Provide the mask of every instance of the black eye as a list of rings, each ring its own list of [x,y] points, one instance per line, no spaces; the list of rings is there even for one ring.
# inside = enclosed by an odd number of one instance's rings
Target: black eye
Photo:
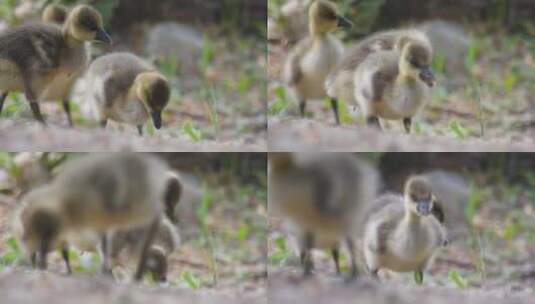
[[[96,31],[98,28],[95,23],[94,23],[90,21],[88,22],[83,23],[83,26],[89,30],[92,31]]]
[[[416,59],[412,58],[413,59],[409,59],[411,60],[409,61],[411,65],[417,68],[419,67],[419,63]]]
[[[328,20],[335,20],[337,19],[337,15],[334,11],[330,10],[326,10],[321,12],[321,17]]]
[[[95,20],[88,15],[83,15],[80,20],[80,25],[86,29],[90,31],[97,31],[98,29],[97,22],[96,24]]]

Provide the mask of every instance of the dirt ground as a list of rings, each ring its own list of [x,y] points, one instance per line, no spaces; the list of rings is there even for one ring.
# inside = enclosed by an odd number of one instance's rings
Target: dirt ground
[[[109,279],[96,276],[78,277],[68,277],[51,273],[33,273],[19,269],[15,270],[5,271],[0,274],[0,297],[3,303],[29,304],[40,303],[46,304],[51,303],[60,304],[75,303],[84,304],[107,303],[128,303],[135,304],[139,303],[212,304],[232,304],[267,303],[266,298],[263,292],[255,293],[204,291],[196,291],[164,287],[150,287],[131,284],[116,284]]]
[[[268,147],[274,151],[307,151],[311,149],[328,152],[386,152],[390,151],[409,152],[467,152],[474,151],[499,152],[497,151],[510,152],[514,151],[521,152],[530,152],[535,150],[535,142],[533,138],[525,137],[514,140],[503,138],[482,139],[468,138],[463,140],[442,136],[421,135],[417,136],[407,134],[401,131],[382,131],[357,125],[349,125],[337,126],[332,123],[308,119],[288,118],[282,119],[270,118],[269,124]]]
[[[0,146],[3,151],[80,151],[87,152],[131,150],[135,151],[176,152],[243,152],[266,151],[265,135],[252,135],[246,138],[219,140],[206,140],[195,142],[184,136],[173,137],[164,135],[158,136],[139,136],[132,130],[103,130],[85,127],[70,129],[64,126],[50,125],[47,129],[34,122],[0,122]],[[265,130],[259,134],[266,134]]]
[[[290,303],[298,304],[303,303],[318,304],[322,303],[341,304],[348,303],[348,298],[351,303],[398,304],[421,303],[438,304],[461,303],[479,304],[494,303],[512,303],[523,304],[532,303],[534,294],[526,292],[494,291],[486,291],[476,290],[460,291],[452,288],[438,287],[433,286],[419,287],[412,286],[408,287],[398,283],[379,283],[366,278],[361,278],[351,282],[346,282],[340,279],[333,279],[322,277],[315,277],[304,281],[298,278],[282,274],[270,273],[269,292],[269,303],[285,304]]]

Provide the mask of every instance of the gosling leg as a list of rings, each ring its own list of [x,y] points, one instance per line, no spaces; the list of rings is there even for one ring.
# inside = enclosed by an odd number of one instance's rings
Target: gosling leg
[[[380,122],[379,124],[379,119],[375,116],[369,116],[366,121],[367,125],[373,127],[378,128],[376,129],[381,129]]]
[[[334,98],[332,98],[330,99],[331,105],[331,107],[333,111],[335,118],[336,125],[340,125],[340,121],[338,107],[338,99]]]
[[[34,117],[37,121],[46,126],[47,125],[41,113],[39,105],[37,102],[30,101],[30,106]]]
[[[339,249],[337,248],[333,248],[332,250],[331,248],[331,253],[333,260],[335,264],[337,275],[340,275],[341,273],[339,261]]]
[[[140,258],[134,279],[139,282],[142,278],[146,268],[146,264],[149,254],[149,250],[159,228],[159,218],[156,218],[151,224],[145,238],[141,253]]]
[[[0,115],[2,112],[3,106],[6,99],[9,93],[10,92],[4,92],[4,93],[0,95]]]
[[[31,75],[23,75],[23,80],[25,89],[25,93],[26,97],[30,104],[31,109],[33,113],[34,118],[42,124],[46,126],[46,123],[41,113],[39,105],[36,96],[33,91],[30,84],[31,82]]]
[[[37,258],[37,265],[40,270],[46,270],[47,268],[47,255],[49,247],[49,241],[45,239],[43,239],[40,244],[38,253]]]
[[[35,269],[36,269],[37,265],[37,253],[35,252],[34,251],[31,255],[31,260],[32,268]]]
[[[303,240],[301,256],[301,262],[303,269],[303,276],[306,277],[310,276],[314,267],[312,256],[312,252],[311,251],[314,245],[314,237],[312,233],[306,233]]]
[[[424,274],[423,276],[423,271],[419,270],[414,272],[414,279],[417,285],[421,285],[423,284]]]
[[[139,136],[143,136],[143,126],[141,125],[137,125],[137,129],[139,134]]]
[[[72,274],[72,267],[71,269],[69,254],[68,249],[69,248],[65,247],[61,249],[61,251],[62,257],[66,266],[67,270],[67,274],[70,275]]]
[[[306,100],[300,100],[299,103],[300,114],[301,118],[305,118],[306,112]]]
[[[113,274],[111,267],[110,258],[110,244],[109,235],[106,233],[102,233],[101,236],[101,256],[102,260],[101,269],[102,274],[112,276]]]
[[[69,127],[71,127],[71,129],[74,125],[72,120],[70,104],[68,100],[63,100],[62,103],[64,111],[66,114],[68,121]]]
[[[351,266],[351,270],[350,279],[353,279],[357,277],[358,275],[358,271],[356,263],[356,256],[355,245],[353,240],[351,237],[347,237],[346,240],[347,245],[350,255]]]
[[[412,119],[412,118],[408,117],[410,118],[404,118],[403,121],[404,126],[405,130],[408,134],[411,133]]]

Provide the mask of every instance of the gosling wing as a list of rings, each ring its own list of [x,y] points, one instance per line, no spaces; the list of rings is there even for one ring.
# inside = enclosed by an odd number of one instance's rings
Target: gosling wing
[[[0,34],[0,58],[13,62],[23,71],[31,71],[31,73],[45,73],[59,67],[60,63],[60,55],[64,43],[61,34],[61,29],[55,25],[36,24],[31,25],[25,25],[9,29]]]

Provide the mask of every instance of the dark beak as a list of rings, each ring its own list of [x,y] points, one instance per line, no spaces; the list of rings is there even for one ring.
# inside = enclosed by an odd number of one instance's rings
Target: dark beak
[[[162,123],[161,112],[152,112],[151,114],[154,126],[156,129],[160,129],[162,125]]]
[[[417,211],[420,215],[424,216],[428,216],[431,213],[432,209],[432,205],[431,201],[427,200],[425,200],[417,202]]]
[[[429,87],[433,87],[435,84],[435,78],[434,74],[428,65],[427,67],[425,67],[421,68],[420,73],[419,75],[421,80],[426,83]]]
[[[351,28],[353,25],[353,23],[348,19],[342,16],[337,16],[337,26],[341,28]]]
[[[112,42],[111,38],[110,37],[107,32],[102,29],[98,29],[97,32],[95,39],[97,41],[103,42],[103,43],[107,44],[111,44]]]

